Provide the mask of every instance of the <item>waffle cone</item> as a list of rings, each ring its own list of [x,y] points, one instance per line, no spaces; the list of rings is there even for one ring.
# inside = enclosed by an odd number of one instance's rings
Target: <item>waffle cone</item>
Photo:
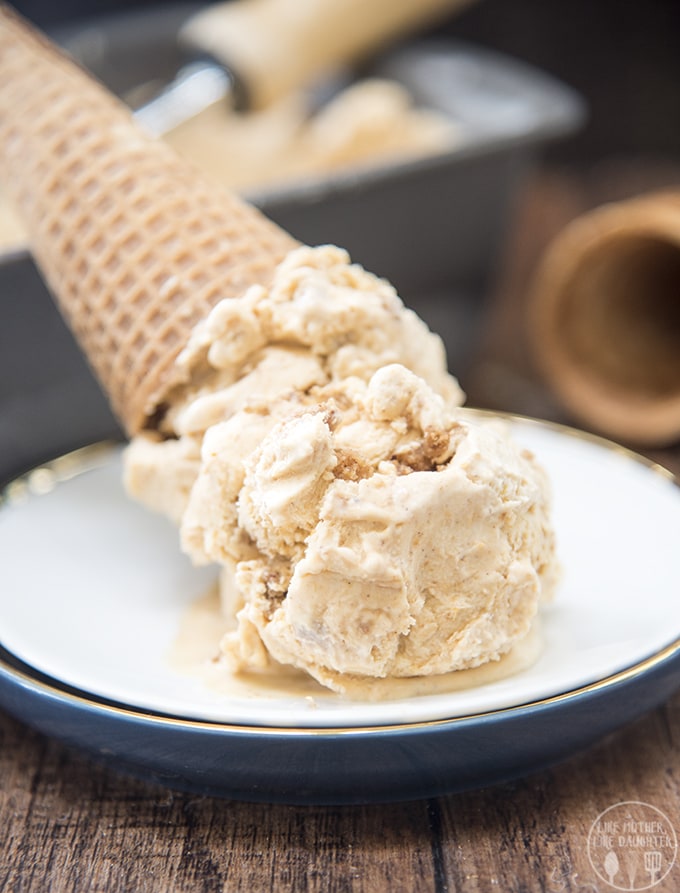
[[[147,137],[134,123],[129,110],[5,6],[0,4],[0,174],[28,230],[34,255],[59,305],[126,430],[131,434],[151,423],[179,376],[174,362],[194,326],[221,298],[239,296],[249,285],[269,282],[276,265],[296,243],[289,235],[237,197],[206,181],[160,141]]]
[[[665,192],[603,206],[573,221],[550,246],[534,280],[529,329],[537,360],[553,390],[576,419],[605,434],[640,445],[659,446],[680,440],[680,192]]]

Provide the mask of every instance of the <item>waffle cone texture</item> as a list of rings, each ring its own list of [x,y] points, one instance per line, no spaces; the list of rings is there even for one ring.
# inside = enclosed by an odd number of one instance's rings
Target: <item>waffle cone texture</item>
[[[0,176],[29,232],[33,253],[61,309],[129,435],[152,423],[169,391],[179,380],[174,362],[196,324],[222,298],[240,296],[251,284],[267,284],[277,264],[297,242],[251,206],[205,179],[161,142],[146,136],[136,125],[128,109],[4,5],[0,3]]]

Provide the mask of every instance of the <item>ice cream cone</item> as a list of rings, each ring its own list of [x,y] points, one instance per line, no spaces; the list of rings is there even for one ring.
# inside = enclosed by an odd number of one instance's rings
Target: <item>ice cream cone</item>
[[[552,244],[534,281],[530,331],[538,361],[553,389],[576,419],[610,436],[642,445],[664,445],[680,439],[680,192],[654,194],[602,207],[574,221]]]
[[[236,196],[209,183],[159,141],[149,138],[136,126],[128,109],[10,10],[0,4],[0,175],[29,231],[33,253],[65,316],[129,434],[151,423],[179,375],[174,363],[196,322],[221,298],[237,296],[254,283],[266,284],[278,263],[295,244],[294,239]]]

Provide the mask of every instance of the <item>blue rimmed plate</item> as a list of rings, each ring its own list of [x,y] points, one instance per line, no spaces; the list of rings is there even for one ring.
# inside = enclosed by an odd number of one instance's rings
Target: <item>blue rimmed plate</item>
[[[0,638],[5,649],[0,664],[0,701],[9,711],[42,730],[114,761],[117,766],[179,786],[240,798],[293,802],[360,802],[430,796],[510,777],[558,760],[665,700],[680,683],[680,549],[680,490],[668,473],[609,443],[564,428],[514,418],[514,437],[537,453],[553,481],[556,525],[564,577],[555,604],[543,613],[544,649],[535,664],[513,675],[459,690],[373,703],[349,701],[322,690],[287,692],[285,688],[229,694],[175,670],[167,656],[187,608],[211,583],[213,571],[192,569],[178,552],[176,530],[127,500],[120,485],[120,450],[113,447],[89,448],[37,470],[9,487],[0,514]]]

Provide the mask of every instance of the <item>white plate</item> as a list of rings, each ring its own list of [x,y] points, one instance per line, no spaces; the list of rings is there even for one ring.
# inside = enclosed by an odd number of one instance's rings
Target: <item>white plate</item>
[[[564,573],[555,604],[543,612],[544,651],[532,668],[506,679],[460,691],[375,703],[351,702],[328,692],[311,698],[280,693],[249,697],[225,695],[173,669],[167,657],[187,607],[207,590],[216,573],[214,569],[194,569],[179,551],[176,528],[129,501],[122,490],[120,448],[107,448],[73,455],[12,485],[0,514],[0,638],[4,647],[33,668],[93,695],[133,707],[190,719],[295,728],[382,726],[472,715],[533,702],[606,678],[651,656],[679,638],[680,626],[680,491],[668,473],[606,443],[563,429],[525,420],[512,422],[516,439],[533,450],[550,473],[554,494],[554,516]]]

